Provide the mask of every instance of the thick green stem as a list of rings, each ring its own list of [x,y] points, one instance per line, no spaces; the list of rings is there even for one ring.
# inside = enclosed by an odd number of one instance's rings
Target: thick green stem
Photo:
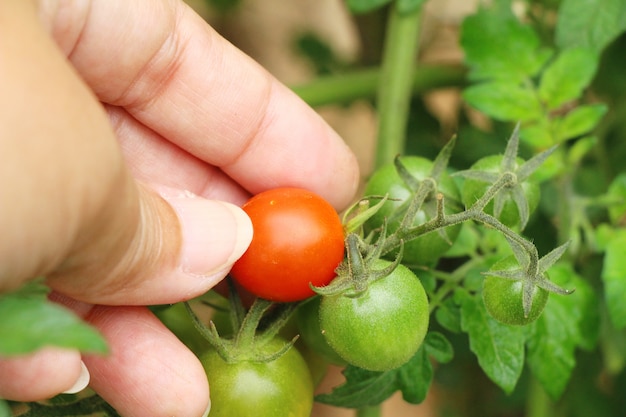
[[[421,7],[410,13],[402,13],[398,10],[397,2],[394,2],[389,12],[389,18],[383,53],[382,71],[378,85],[377,100],[378,122],[377,146],[374,165],[378,167],[393,161],[396,155],[403,153],[409,112],[418,42],[421,14]],[[382,413],[380,406],[363,408],[357,411],[357,417],[379,417]]]
[[[357,69],[344,73],[319,77],[306,84],[292,86],[293,91],[311,106],[316,107],[327,105],[348,103],[360,99],[375,99],[381,80],[382,72],[380,68]],[[418,95],[433,89],[448,87],[459,87],[464,85],[466,81],[466,69],[458,65],[428,65],[414,69],[411,78],[411,94]]]
[[[534,378],[531,378],[529,382],[529,390],[526,403],[526,417],[556,417],[554,408],[550,400],[545,391],[538,381]]]
[[[381,78],[378,86],[377,107],[379,117],[378,138],[375,165],[380,166],[393,161],[394,157],[403,152],[409,111],[419,34],[421,13],[421,7],[410,13],[400,13],[395,1],[389,13],[389,20],[384,47]]]

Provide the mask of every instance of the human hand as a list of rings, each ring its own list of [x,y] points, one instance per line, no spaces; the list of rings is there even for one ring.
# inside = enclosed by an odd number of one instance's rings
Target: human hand
[[[206,377],[198,361],[144,306],[176,302],[202,294],[225,276],[233,262],[244,252],[251,238],[251,223],[237,206],[252,193],[280,186],[300,186],[321,194],[340,210],[353,198],[359,175],[354,157],[341,140],[313,111],[265,71],[223,39],[180,1],[112,0],[105,2],[76,2],[0,0],[0,124],[3,130],[0,146],[0,231],[0,291],[9,290],[36,276],[45,275],[57,301],[64,303],[101,331],[112,351],[107,357],[84,355],[82,360],[91,374],[90,386],[125,416],[201,416],[209,404]],[[24,401],[48,398],[71,387],[81,373],[81,355],[75,351],[48,348],[27,357],[0,360],[0,397]]]

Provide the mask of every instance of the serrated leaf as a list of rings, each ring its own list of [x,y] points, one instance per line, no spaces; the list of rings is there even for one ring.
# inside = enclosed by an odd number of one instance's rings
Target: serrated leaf
[[[539,93],[540,97],[547,106],[548,110],[554,110],[566,103],[574,100],[580,98],[584,89],[589,85],[597,69],[599,56],[589,49],[581,48],[574,48],[566,50],[559,54],[555,60],[548,66],[542,74],[539,86]]]
[[[435,359],[438,363],[448,363],[454,358],[454,350],[452,345],[450,342],[442,333],[431,331],[426,336],[424,342],[424,346],[427,354]]]
[[[405,401],[411,404],[419,404],[424,401],[429,390],[433,376],[433,372],[432,365],[428,357],[427,351],[424,344],[423,344],[418,351],[409,362],[409,363],[399,369],[397,375],[399,387],[402,392],[402,396]]]
[[[316,395],[315,401],[340,407],[357,408],[381,404],[398,390],[402,392],[403,399],[407,402],[414,404],[418,404],[425,400],[433,378],[433,369],[429,356],[433,356],[439,362],[444,363],[452,359],[453,353],[452,345],[442,334],[429,332],[426,336],[424,342],[413,357],[405,364],[399,368],[384,372],[369,371],[351,366],[346,367],[343,373],[346,380],[344,384],[333,389],[332,393]]]
[[[599,321],[597,309],[597,301],[592,288],[586,281],[575,273],[570,264],[561,263],[554,266],[550,271],[551,279],[560,286],[576,286],[576,291],[570,295],[551,297],[541,317],[532,325],[528,343],[528,363],[532,372],[552,399],[556,400],[560,397],[567,385],[576,362],[575,357],[575,350],[580,347],[590,350],[595,346],[598,337]]]
[[[353,408],[360,408],[366,406],[371,406],[380,404],[388,398],[399,388],[397,382],[395,371],[381,372],[370,371],[348,365],[343,372],[346,382],[342,385],[333,389],[332,393],[326,394],[320,394],[315,397],[315,401],[340,407]]]
[[[593,104],[580,106],[574,109],[561,118],[554,120],[557,140],[559,142],[578,137],[583,135],[594,129],[608,110],[607,106],[603,104]]]
[[[480,296],[462,293],[461,302],[461,327],[468,334],[470,341],[470,350],[477,356],[479,364],[487,376],[507,393],[512,392],[522,372],[524,361],[524,349],[525,335],[523,327],[505,325],[498,322],[489,315]]]
[[[511,83],[499,81],[483,83],[471,86],[464,90],[463,95],[464,100],[472,106],[495,119],[505,121],[532,121],[541,117],[542,113],[541,106],[535,93],[531,90],[519,85]]]
[[[551,128],[545,120],[539,120],[535,123],[529,124],[523,127],[520,131],[520,137],[523,142],[534,148],[539,149],[547,147],[556,143],[551,131]]]
[[[393,0],[348,0],[347,3],[349,8],[352,12],[357,14],[370,12],[387,4]]]
[[[106,343],[99,333],[66,308],[50,301],[45,297],[49,289],[40,283],[30,283],[18,291],[0,296],[0,340],[0,356],[8,356],[24,354],[33,352],[45,346],[54,346],[96,353],[104,353],[108,350]]]
[[[435,318],[440,325],[444,328],[454,333],[457,333],[461,331],[460,318],[461,320],[460,310],[451,297],[444,299],[443,303],[438,306],[435,311]]]
[[[466,18],[462,24],[461,43],[465,53],[465,58],[470,70],[468,76],[471,80],[505,80],[513,82],[520,82],[534,75],[539,71],[551,54],[550,51],[540,49],[540,39],[530,26],[524,25],[512,14],[510,10],[504,12],[493,9],[480,9],[477,13]]]
[[[626,229],[617,229],[607,244],[605,250],[605,255],[603,263],[602,278],[605,288],[604,294],[610,319],[616,329],[621,329],[626,327],[626,258],[625,254],[626,242]]]
[[[563,0],[559,10],[559,14],[556,29],[556,41],[559,48],[583,47],[588,48],[598,54],[614,39],[626,29],[626,10],[623,0]]]

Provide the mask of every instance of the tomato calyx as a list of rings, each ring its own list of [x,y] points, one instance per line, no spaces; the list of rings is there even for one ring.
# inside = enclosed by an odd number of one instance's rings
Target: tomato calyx
[[[511,268],[491,270],[483,273],[483,275],[497,277],[510,280],[522,282],[522,302],[524,317],[529,317],[532,308],[535,295],[537,294],[536,287],[538,287],[549,292],[567,296],[575,291],[565,289],[550,281],[547,270],[558,261],[568,248],[569,241],[558,247],[534,262],[533,257],[529,255],[525,248],[515,241],[507,238],[513,251],[513,254],[519,266]]]
[[[350,297],[357,297],[366,292],[370,283],[383,278],[391,274],[400,263],[402,259],[403,245],[401,245],[399,252],[394,261],[386,267],[382,269],[376,269],[371,266],[381,257],[381,252],[383,247],[382,242],[385,238],[386,227],[383,225],[383,230],[376,244],[369,244],[362,239],[357,233],[350,233],[346,239],[347,256],[337,269],[337,276],[328,286],[322,287],[310,286],[314,291],[323,296],[331,296],[341,294]]]
[[[469,179],[492,184],[482,197],[475,202],[468,210],[483,210],[493,198],[493,213],[496,218],[500,218],[506,203],[512,200],[516,206],[520,217],[520,230],[524,229],[528,222],[530,215],[529,202],[524,189],[524,184],[530,177],[556,149],[558,144],[536,155],[527,161],[518,157],[520,123],[518,123],[507,144],[504,154],[501,158],[499,169],[495,171],[493,170],[470,169],[456,172],[454,175],[462,176]]]
[[[235,334],[229,338],[221,337],[214,322],[210,321],[208,325],[202,322],[193,310],[188,302],[184,303],[187,310],[196,328],[226,363],[236,363],[244,361],[261,362],[271,362],[284,355],[294,344],[298,337],[284,343],[281,348],[268,350],[267,346],[273,342],[296,308],[297,303],[278,303],[257,297],[247,312],[245,310],[234,285],[229,278],[229,295],[231,323]],[[271,309],[272,311],[272,318],[269,324],[260,331],[260,325]]]

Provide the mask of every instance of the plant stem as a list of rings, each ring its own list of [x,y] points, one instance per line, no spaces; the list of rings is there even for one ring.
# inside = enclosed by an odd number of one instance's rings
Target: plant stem
[[[293,91],[311,106],[316,107],[332,104],[339,104],[348,103],[360,99],[374,99],[381,80],[382,73],[380,68],[357,69],[344,73],[319,77],[306,84],[292,86]],[[428,66],[422,66],[412,71],[410,92],[414,95],[418,95],[430,90],[439,88],[461,86],[465,84],[466,69],[458,65],[432,65]]]
[[[383,53],[381,78],[378,86],[377,101],[377,108],[379,119],[378,136],[375,165],[378,167],[392,161],[396,155],[403,153],[410,105],[412,78],[414,71],[418,44],[421,15],[421,6],[411,13],[401,13],[398,8],[397,2],[394,2],[389,12],[389,19]]]
[[[397,2],[393,2],[389,12],[389,18],[385,39],[380,77],[377,89],[377,103],[378,120],[377,147],[375,157],[375,166],[379,167],[392,161],[396,155],[403,153],[412,91],[413,77],[415,65],[421,16],[421,7],[410,13],[401,13],[398,8]],[[357,417],[379,417],[383,413],[380,406],[360,408],[357,412]]]
[[[527,401],[526,402],[526,417],[555,417],[554,411],[549,398],[543,388],[535,377],[531,377]]]

